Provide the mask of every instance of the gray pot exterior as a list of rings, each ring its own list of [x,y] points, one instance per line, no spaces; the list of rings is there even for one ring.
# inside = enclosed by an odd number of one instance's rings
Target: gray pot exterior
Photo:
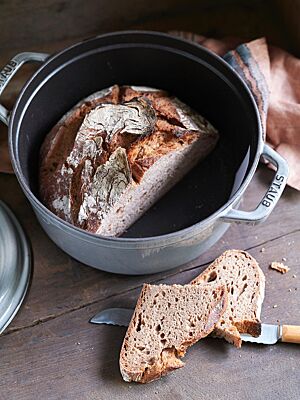
[[[36,207],[33,208],[42,227],[53,242],[64,251],[77,260],[92,267],[109,272],[132,275],[152,274],[173,269],[189,262],[197,258],[219,240],[231,224],[223,222],[219,219],[215,219],[201,229],[190,232],[182,233],[171,240],[158,237],[145,241],[136,239],[133,241],[116,242],[93,235],[94,237],[89,236],[84,232],[58,223],[50,219]]]
[[[25,52],[15,56],[2,71],[3,79],[0,86],[0,95],[13,76],[25,62],[37,61],[45,63],[27,83],[20,94],[12,112],[8,110],[0,104],[0,119],[9,126],[9,142],[12,164],[22,189],[29,200],[43,229],[58,246],[71,256],[87,265],[110,272],[133,275],[155,273],[175,268],[194,260],[219,240],[228,228],[231,222],[254,224],[264,221],[272,211],[284,190],[288,175],[288,167],[285,160],[263,142],[262,128],[256,103],[245,82],[220,58],[199,46],[168,35],[155,32],[132,32],[128,31],[104,35],[82,42],[50,58],[46,54]],[[191,71],[200,71],[197,76],[210,77],[211,81],[203,78],[202,84],[213,82],[216,88],[221,89],[229,99],[234,96],[236,106],[240,106],[240,110],[247,110],[244,117],[251,116],[251,137],[249,144],[255,143],[250,169],[241,185],[224,205],[206,219],[186,229],[166,235],[144,239],[104,238],[79,229],[59,219],[41,204],[33,188],[32,157],[40,142],[40,132],[44,132],[44,128],[38,124],[44,120],[44,115],[49,115],[49,104],[53,105],[52,115],[56,114],[75,99],[84,97],[81,91],[92,92],[90,77],[82,73],[88,66],[95,66],[101,57],[101,65],[106,66],[106,51],[109,51],[110,57],[116,57],[116,66],[121,46],[126,53],[134,48],[140,55],[141,45],[143,53],[146,48],[149,56],[157,53],[165,60],[163,65],[168,66],[169,59],[175,59]],[[261,155],[272,163],[276,172],[266,193],[254,211],[242,211],[235,209],[252,178]],[[81,85],[76,85],[76,92],[68,91],[59,99],[67,104],[50,101],[55,94],[61,92],[61,82],[68,82],[68,77],[73,79],[74,74],[81,77]],[[210,98],[219,118],[224,109],[223,104],[219,111],[216,106],[215,95]],[[149,69],[148,73],[154,73],[153,79],[157,80],[155,69]],[[145,67],[149,68],[150,58],[145,58]],[[132,69],[128,67],[127,79],[131,76]],[[241,116],[241,124],[250,123]],[[53,79],[61,73],[64,73],[63,78]],[[124,78],[123,68],[119,77]],[[210,85],[208,93],[214,93]],[[231,105],[227,110],[236,110]],[[186,92],[185,84],[181,89]],[[112,74],[108,68],[107,75]],[[34,134],[28,135],[30,129]],[[97,87],[105,87],[101,83]],[[47,113],[43,112],[46,105]],[[137,43],[133,48],[132,43]],[[227,113],[222,120],[227,118]]]

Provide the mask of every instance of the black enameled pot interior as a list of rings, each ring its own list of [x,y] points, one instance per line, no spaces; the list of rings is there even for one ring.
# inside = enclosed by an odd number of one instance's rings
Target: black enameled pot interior
[[[13,149],[16,161],[23,174],[23,184],[28,185],[33,194],[38,197],[38,167],[39,149],[44,138],[54,124],[77,102],[92,93],[116,83],[148,86],[165,89],[192,107],[207,118],[219,131],[220,139],[216,148],[204,161],[200,163],[175,187],[126,232],[125,237],[141,237],[154,236],[172,232],[192,225],[204,219],[216,211],[227,202],[240,186],[247,175],[255,159],[258,142],[258,120],[251,100],[241,81],[213,55],[199,47],[164,35],[144,33],[121,33],[117,35],[100,37],[82,43],[62,53],[46,63],[28,85],[20,99],[14,114],[12,133]]]

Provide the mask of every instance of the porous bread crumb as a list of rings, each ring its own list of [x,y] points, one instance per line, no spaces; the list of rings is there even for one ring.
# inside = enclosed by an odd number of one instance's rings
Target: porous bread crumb
[[[255,337],[259,336],[261,332],[260,313],[264,295],[265,280],[264,275],[255,259],[251,255],[244,251],[238,250],[228,250],[219,257],[204,271],[196,278],[191,282],[195,284],[210,283],[217,285],[222,284],[227,285],[228,295],[228,300],[231,305],[225,312],[215,329],[213,334],[218,337],[224,337],[229,343],[233,343],[237,347],[241,347],[242,341],[240,337],[240,333],[247,333]]]
[[[152,285],[144,284],[124,340],[120,355],[120,370],[124,380],[129,382],[134,381],[142,383],[146,383],[159,378],[171,371],[185,366],[181,359],[189,347],[210,333],[223,314],[227,306],[227,291],[225,286],[197,285]]]
[[[283,274],[287,273],[290,269],[289,267],[284,265],[283,263],[277,262],[272,262],[270,266],[270,268],[279,272]]]

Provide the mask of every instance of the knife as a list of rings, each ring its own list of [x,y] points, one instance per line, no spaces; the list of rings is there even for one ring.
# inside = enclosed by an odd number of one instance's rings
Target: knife
[[[243,341],[248,342],[253,342],[263,344],[274,344],[279,341],[285,342],[296,343],[300,343],[300,326],[286,325],[280,324],[276,325],[266,324],[261,324],[261,332],[260,336],[256,337],[246,334],[240,334]],[[109,308],[97,313],[94,317],[90,319],[90,322],[96,324],[107,324],[112,325],[123,326],[127,327],[129,325],[131,318],[133,314],[133,310],[125,308]]]

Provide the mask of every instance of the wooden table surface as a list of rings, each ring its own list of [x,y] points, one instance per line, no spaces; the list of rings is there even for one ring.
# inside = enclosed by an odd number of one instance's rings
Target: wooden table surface
[[[300,399],[300,345],[280,344],[271,346],[244,344],[240,350],[221,340],[209,338],[201,341],[190,349],[185,358],[186,366],[159,381],[147,385],[129,384],[122,381],[118,366],[118,355],[125,332],[125,328],[92,325],[88,321],[97,312],[108,307],[133,307],[143,282],[187,283],[204,269],[206,265],[227,248],[247,249],[259,262],[266,276],[266,295],[262,312],[263,322],[275,323],[279,321],[290,324],[300,323],[300,193],[288,187],[268,220],[255,227],[233,224],[221,240],[197,260],[179,269],[155,275],[130,277],[110,274],[87,267],[72,259],[51,242],[40,227],[14,176],[0,173],[1,198],[8,203],[23,225],[31,240],[34,257],[34,271],[29,293],[15,319],[0,338],[0,400],[65,399],[212,399]],[[260,166],[245,196],[243,208],[248,209],[254,207],[273,175],[265,166]],[[291,270],[285,276],[268,268],[271,261],[281,261],[284,256]]]
[[[300,345],[280,344],[272,346],[244,344],[240,350],[221,340],[208,338],[201,341],[190,349],[185,358],[186,366],[159,381],[147,385],[129,384],[123,381],[119,372],[118,361],[119,352],[125,332],[125,328],[92,325],[88,321],[97,312],[108,307],[134,307],[143,282],[186,283],[198,275],[209,263],[226,249],[235,248],[248,250],[258,261],[266,276],[266,295],[262,312],[263,322],[295,324],[300,323],[300,194],[288,187],[275,209],[267,221],[254,227],[233,224],[221,240],[197,260],[176,270],[150,276],[129,277],[105,273],[83,265],[69,257],[50,241],[40,227],[14,176],[0,173],[0,196],[13,210],[30,238],[34,257],[34,269],[32,281],[28,294],[18,314],[0,338],[0,400],[41,400],[152,399],[231,399],[278,399],[300,400]],[[132,26],[154,29],[189,29],[209,33],[216,26],[220,35],[229,34],[253,37],[267,31],[280,45],[285,41],[276,19],[270,20],[268,8],[261,3],[263,12],[257,13],[249,6],[241,11],[239,18],[242,22],[237,30],[231,19],[232,11],[229,6],[216,12],[214,8],[207,8],[206,12],[193,17],[183,15],[157,23],[144,21],[142,25]],[[274,174],[264,166],[260,166],[244,197],[243,209],[254,209]],[[73,37],[63,41],[48,43],[44,46],[40,43],[33,43],[27,50],[54,52],[77,40]],[[7,106],[13,105],[12,97],[19,91],[22,74],[9,85],[11,86],[2,99]],[[269,269],[270,261],[281,261],[284,256],[291,271],[284,275]],[[20,49],[15,39],[15,49],[8,44],[7,51],[0,53],[0,65]],[[0,124],[0,157],[6,133],[6,128]],[[27,67],[23,70],[31,73],[32,67]],[[237,15],[236,1],[232,7]]]

